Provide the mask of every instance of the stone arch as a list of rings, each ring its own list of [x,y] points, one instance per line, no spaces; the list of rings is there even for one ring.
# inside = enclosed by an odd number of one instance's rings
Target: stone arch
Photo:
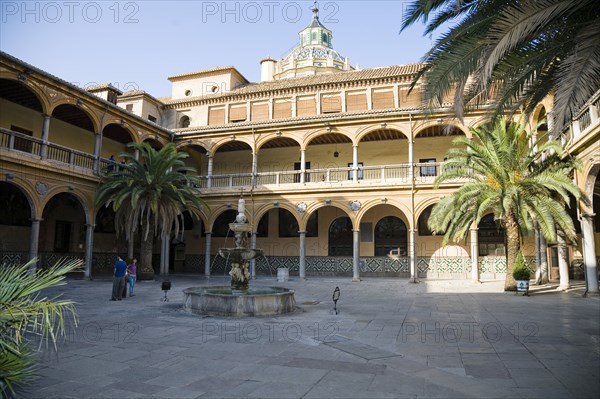
[[[37,209],[38,204],[34,200],[35,197],[25,187],[18,183],[22,182],[15,182],[13,178],[9,181],[0,181],[0,191],[3,191],[2,199],[3,207],[2,211],[11,211],[11,204],[14,204],[14,200],[7,196],[10,195],[10,191],[13,190],[17,192],[24,197],[29,207],[29,215],[27,218],[28,222],[33,219],[38,219],[41,215],[41,213],[38,214]],[[11,187],[1,188],[4,186],[9,186]],[[5,204],[4,201],[9,201]]]
[[[421,137],[427,137],[450,136],[456,136],[463,135],[470,138],[470,132],[461,125],[457,124],[448,123],[430,122],[432,123],[427,122],[420,126],[419,129],[413,132],[415,139]]]
[[[360,210],[355,214],[359,224],[362,221],[366,213],[378,206],[385,205],[389,205],[399,210],[404,217],[405,217],[407,222],[407,226],[411,227],[410,209],[406,205],[399,201],[393,198],[381,197],[382,198],[373,199],[365,201],[362,205]]]
[[[287,147],[293,147],[297,146],[301,148],[302,143],[300,142],[293,136],[288,134],[282,133],[281,135],[277,136],[270,135],[265,137],[259,138],[256,143],[257,151],[264,148],[271,148],[284,146]]]
[[[232,210],[236,212],[237,213],[236,209],[235,209],[231,206],[226,205],[222,205],[213,209],[209,217],[207,218],[205,226],[205,231],[208,232],[213,232],[214,227],[215,223],[220,216],[226,212]],[[232,218],[231,222],[235,221]]]
[[[84,212],[86,224],[89,224],[93,222],[95,216],[92,210],[94,209],[93,202],[94,204],[93,198],[87,198],[90,196],[80,189],[76,187],[68,186],[61,186],[54,188],[50,189],[46,194],[42,203],[41,204],[44,211],[49,202],[55,197],[60,194],[68,194],[76,198],[78,202],[81,206]]]
[[[342,141],[348,144],[348,142],[355,146],[356,143],[350,135],[345,129],[341,129],[337,127],[329,127],[327,128],[320,128],[309,132],[304,136],[304,140],[300,148],[306,150],[307,147],[319,137],[324,136],[343,136],[348,141]],[[325,144],[319,141],[327,141],[325,140],[319,140],[318,144]]]
[[[84,104],[72,98],[67,98],[57,101],[52,107],[50,113],[52,116],[65,122],[81,128],[95,134],[100,130],[101,123],[98,119],[96,114]],[[85,120],[85,118],[89,119],[89,122]]]
[[[44,114],[48,114],[50,109],[50,104],[46,95],[38,85],[33,83],[28,79],[22,80],[18,78],[18,75],[12,74],[5,72],[0,72],[0,97]],[[27,93],[24,98],[18,93],[23,90]]]
[[[244,144],[252,151],[254,147],[252,141],[245,137],[239,138],[235,137],[233,140],[230,136],[226,138],[222,138],[214,142],[210,150],[212,155],[213,155],[221,149],[226,148],[225,146],[229,145],[229,147],[234,146],[237,144],[239,148],[246,147]]]
[[[399,132],[401,134],[407,139],[409,138],[409,134],[405,133],[403,129],[405,127],[398,124],[390,123],[383,123],[381,124],[371,125],[364,127],[360,129],[356,132],[355,139],[356,143],[361,142],[364,137],[374,132],[381,130],[387,130]]]
[[[594,208],[594,199],[595,189],[596,185],[600,183],[600,164],[591,164],[587,169],[585,174],[583,191],[585,196],[590,202],[589,206],[587,206],[580,200],[580,209],[585,212],[590,211],[591,212]],[[600,195],[600,193],[597,194]]]
[[[308,205],[306,211],[301,219],[304,223],[300,228],[306,228],[305,223],[308,219],[312,213],[322,208],[329,207],[333,207],[338,209],[345,213],[352,220],[354,229],[358,229],[358,221],[356,217],[353,213],[349,211],[345,202],[343,201],[332,201],[329,203],[327,203],[320,201]]]

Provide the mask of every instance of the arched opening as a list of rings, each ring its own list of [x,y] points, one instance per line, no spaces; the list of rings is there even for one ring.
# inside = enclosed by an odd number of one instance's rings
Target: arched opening
[[[86,112],[76,106],[69,104],[62,104],[55,108],[52,113],[53,118],[50,123],[49,140],[54,143],[67,147],[76,149],[89,154],[93,154],[95,143],[95,130],[93,121]]]
[[[40,225],[40,233],[39,250],[43,263],[40,264],[45,268],[52,265],[60,258],[66,256],[76,257],[83,259],[85,250],[86,220],[85,211],[78,198],[69,193],[59,193],[50,199],[44,208],[42,216],[43,221]]]
[[[179,125],[180,128],[188,128],[190,125],[190,121],[191,123],[189,116],[185,115],[180,118]]]
[[[488,214],[481,219],[478,225],[478,236],[479,256],[505,256],[505,230],[501,227],[499,222],[495,220],[493,214]]]
[[[386,256],[393,250],[398,250],[399,256],[407,256],[408,242],[407,228],[405,223],[399,218],[395,216],[386,216],[377,222],[375,229],[375,256]]]
[[[101,156],[108,159],[111,155],[117,157],[122,152],[128,151],[126,145],[134,140],[129,131],[119,124],[113,123],[104,127],[102,134],[103,143],[102,144],[102,152]]]
[[[324,133],[313,138],[308,144],[306,152],[306,165],[307,169],[306,182],[324,181],[327,177],[326,171],[317,169],[342,169],[338,171],[334,171],[329,176],[330,181],[342,181],[348,179],[348,171],[344,169],[353,164],[353,157],[352,140],[343,134],[339,133]],[[309,169],[312,170],[318,170],[309,173]]]
[[[0,224],[0,235],[2,243],[0,247],[0,267],[5,264],[25,263],[27,261],[29,248],[31,219],[32,214],[30,204],[26,196],[19,187],[7,182],[0,182]]]
[[[300,172],[301,166],[299,161],[300,157],[300,144],[291,138],[283,137],[275,137],[262,144],[259,151],[257,168],[259,175],[259,184],[276,184],[276,172],[285,172],[279,175],[280,183],[289,183],[300,182]],[[311,166],[310,161],[307,161],[306,168],[310,170]]]
[[[200,145],[194,144],[190,144],[188,145],[184,145],[178,148],[179,151],[182,151],[188,154],[188,157],[184,161],[186,166],[194,168],[196,170],[195,175],[206,175],[208,170],[208,163],[207,150]]]
[[[217,187],[229,184],[229,176],[217,177],[218,175],[239,174],[244,174],[249,175],[252,171],[252,151],[249,145],[244,142],[236,140],[231,140],[220,146],[214,154],[213,165],[213,179],[212,181],[213,187]],[[233,185],[240,185],[235,178]]]
[[[151,147],[157,151],[160,151],[163,147],[162,143],[156,139],[150,139],[152,138],[144,140],[144,142],[149,144]]]
[[[406,136],[400,131],[388,128],[382,128],[370,132],[361,138],[359,150],[359,166],[375,166],[373,165],[365,165],[360,154],[377,154],[376,161],[376,165],[394,165],[408,163],[408,141]],[[361,176],[361,171],[359,171],[359,179]],[[405,170],[407,176],[408,169]],[[367,171],[367,179],[369,177]]]
[[[418,221],[418,232],[419,236],[432,236],[433,232],[429,229],[428,225],[428,221],[432,210],[435,205],[436,204],[434,204],[429,206],[424,210],[423,210],[419,216]]]
[[[463,131],[457,127],[452,125],[435,125],[424,129],[417,134],[415,138],[414,151],[414,159],[417,166],[415,173],[417,177],[430,178],[438,175],[440,171],[439,164],[445,160],[445,155],[448,150],[453,147],[453,141],[456,136],[464,135]]]
[[[335,219],[331,224],[329,228],[328,252],[328,256],[353,256],[353,228],[351,219],[346,216],[342,216]]]
[[[230,209],[223,212],[218,216],[213,224],[212,231],[212,237],[227,237],[232,235],[229,229],[229,224],[234,222],[237,215],[237,211],[233,209]]]

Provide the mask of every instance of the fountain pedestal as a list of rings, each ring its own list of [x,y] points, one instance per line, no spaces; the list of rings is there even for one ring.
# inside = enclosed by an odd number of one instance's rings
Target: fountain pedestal
[[[235,235],[235,248],[223,248],[219,249],[219,255],[231,261],[232,269],[229,273],[231,277],[231,287],[192,287],[184,290],[184,309],[194,313],[227,316],[268,316],[292,312],[295,306],[294,290],[276,287],[254,288],[249,287],[250,274],[249,269],[249,261],[264,254],[261,249],[249,249],[247,243],[248,234],[252,231],[252,226],[248,224],[244,212],[244,202],[241,198],[238,207],[239,212],[234,223],[228,225]]]

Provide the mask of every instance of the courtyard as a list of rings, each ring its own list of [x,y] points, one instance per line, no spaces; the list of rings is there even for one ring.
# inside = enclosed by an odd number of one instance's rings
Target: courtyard
[[[297,311],[277,317],[230,318],[195,315],[182,311],[183,288],[206,285],[229,285],[229,277],[217,276],[207,280],[198,275],[170,276],[172,287],[165,302],[160,280],[136,283],[135,295],[118,302],[110,302],[111,283],[110,279],[89,281],[73,279],[50,294],[62,293],[77,302],[79,326],[71,326],[58,351],[47,350],[40,354],[39,380],[18,396],[30,398],[264,398],[426,398],[430,397],[541,398],[597,398],[600,394],[600,297],[582,298],[584,287],[579,281],[567,292],[556,291],[553,285],[533,287],[530,297],[502,292],[503,281],[488,281],[478,284],[463,280],[424,280],[414,285],[403,279],[369,279],[353,284],[349,278],[320,277],[300,282],[296,277],[285,283],[278,283],[275,277],[261,277],[251,282],[252,286],[282,286],[296,290]],[[333,310],[332,293],[339,286],[338,315]]]

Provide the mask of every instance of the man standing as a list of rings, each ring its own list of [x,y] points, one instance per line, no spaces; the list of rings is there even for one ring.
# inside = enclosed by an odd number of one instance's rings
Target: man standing
[[[117,256],[117,260],[113,266],[114,270],[113,287],[112,292],[112,296],[111,300],[113,301],[118,300],[122,300],[122,294],[124,287],[126,270],[127,266],[126,262],[119,256]]]

